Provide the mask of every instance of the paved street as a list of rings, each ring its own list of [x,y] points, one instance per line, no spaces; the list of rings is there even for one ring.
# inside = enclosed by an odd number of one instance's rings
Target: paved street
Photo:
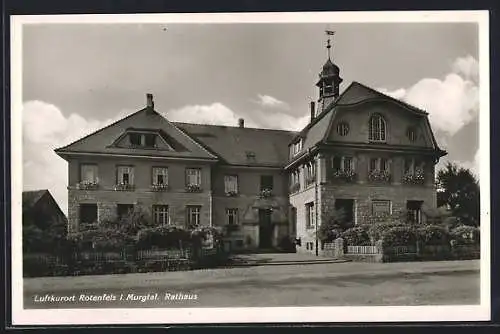
[[[141,307],[224,307],[281,306],[404,305],[479,304],[479,261],[469,261],[453,261],[398,263],[327,263],[260,266],[175,272],[96,276],[30,278],[24,279],[24,308]]]

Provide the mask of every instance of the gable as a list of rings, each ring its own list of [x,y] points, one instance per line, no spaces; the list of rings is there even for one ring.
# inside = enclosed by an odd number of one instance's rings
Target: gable
[[[192,138],[187,135],[161,115],[155,111],[149,108],[145,108],[91,134],[64,147],[56,149],[56,153],[62,156],[81,153],[140,156],[149,156],[179,158],[191,158],[215,160],[218,157],[207,150]],[[154,134],[160,144],[159,147],[151,148],[140,146],[130,145],[130,137],[128,137],[131,132],[148,133]]]
[[[336,113],[327,135],[327,142],[355,143],[357,144],[362,143],[366,144],[370,143],[369,137],[370,121],[371,116],[375,114],[382,116],[385,122],[386,128],[386,137],[384,143],[388,145],[403,146],[418,148],[434,148],[433,137],[426,121],[426,116],[410,112],[403,107],[389,100],[378,100],[371,100],[352,106],[336,106]],[[342,126],[348,128],[347,134],[341,136]],[[408,134],[411,130],[415,136],[413,141]]]

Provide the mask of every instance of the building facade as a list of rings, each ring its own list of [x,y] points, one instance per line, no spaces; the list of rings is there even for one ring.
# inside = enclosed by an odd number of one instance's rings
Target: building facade
[[[311,121],[301,132],[247,128],[241,118],[235,127],[171,122],[155,110],[152,95],[148,94],[146,107],[117,122],[56,151],[58,155],[67,160],[69,173],[68,204],[69,231],[77,231],[82,224],[117,218],[137,206],[149,212],[154,222],[188,228],[196,225],[217,226],[232,226],[230,233],[234,248],[275,248],[286,239],[295,238],[300,240],[296,250],[300,252],[316,252],[317,229],[336,210],[343,209],[347,220],[355,224],[369,223],[373,215],[409,212],[416,221],[424,219],[422,209],[436,207],[436,190],[434,184],[434,166],[445,152],[438,147],[430,126],[427,113],[355,82],[339,95],[341,80],[339,68],[328,58],[320,73],[318,82],[319,100],[310,106]]]

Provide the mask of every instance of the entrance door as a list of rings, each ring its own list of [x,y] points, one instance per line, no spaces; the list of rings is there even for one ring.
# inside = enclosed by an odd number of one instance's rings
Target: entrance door
[[[259,209],[259,248],[272,248],[272,233],[271,214],[271,210],[267,209]]]

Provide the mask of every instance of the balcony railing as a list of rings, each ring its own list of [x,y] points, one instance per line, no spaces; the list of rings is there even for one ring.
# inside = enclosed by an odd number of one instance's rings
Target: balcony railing
[[[197,193],[202,192],[201,186],[197,184],[190,184],[186,185],[186,192],[193,193]]]
[[[354,181],[356,177],[356,173],[352,170],[335,170],[332,174],[332,178],[335,180],[340,180],[348,182],[352,182]]]
[[[391,174],[388,171],[384,170],[373,170],[368,173],[368,179],[373,182],[389,182],[391,178]]]
[[[168,184],[152,184],[151,189],[156,192],[163,192],[168,190],[169,188]]]
[[[97,182],[91,181],[83,181],[78,183],[77,183],[76,187],[80,190],[97,190],[98,188],[99,187]]]

